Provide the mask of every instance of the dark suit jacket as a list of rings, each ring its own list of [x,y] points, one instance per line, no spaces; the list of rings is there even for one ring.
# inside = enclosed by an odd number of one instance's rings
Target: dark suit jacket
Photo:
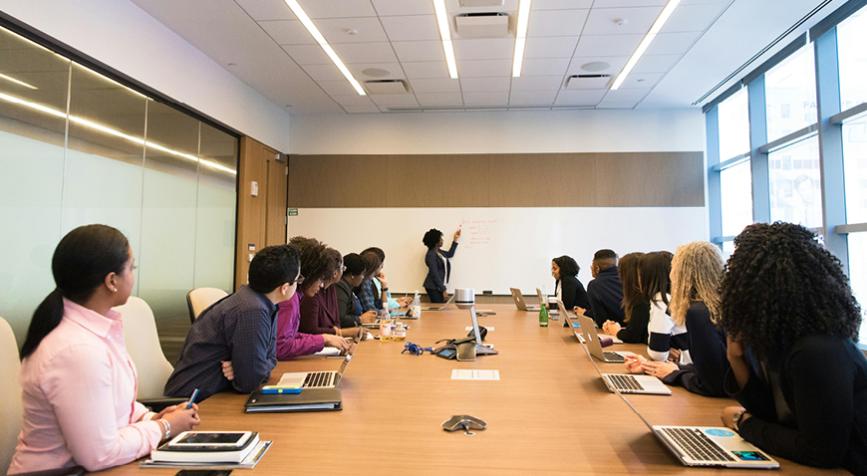
[[[443,251],[436,248],[430,248],[426,254],[425,259],[425,263],[428,268],[428,272],[423,283],[423,287],[441,292],[446,290],[445,282],[449,279],[451,267],[448,259],[454,256],[458,243],[453,241],[448,251]],[[444,264],[439,254],[446,258],[446,262]]]
[[[624,317],[624,312],[621,307],[622,295],[622,288],[618,273],[618,266],[612,266],[599,272],[596,278],[589,282],[587,288],[588,299],[592,310],[592,316],[600,328],[606,320],[610,320],[622,324]]]
[[[589,312],[585,313],[588,317],[592,317],[591,306],[585,289],[582,283],[576,277],[570,276],[563,276],[558,283],[561,287],[562,293],[562,300],[566,309],[571,311],[575,306],[579,306]]]

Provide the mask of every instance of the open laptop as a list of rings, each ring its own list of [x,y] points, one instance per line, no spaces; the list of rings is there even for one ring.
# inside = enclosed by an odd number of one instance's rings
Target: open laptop
[[[345,356],[339,370],[335,371],[288,372],[283,374],[276,386],[287,387],[299,387],[303,389],[321,389],[336,388],[339,384],[346,369],[349,363],[352,359],[352,353],[348,352]],[[354,350],[354,346],[350,350]]]
[[[585,340],[585,344],[592,356],[603,362],[610,363],[624,363],[625,359],[623,355],[617,352],[603,351],[598,335],[596,331],[595,323],[591,318],[583,316],[577,316]]]
[[[581,329],[581,324],[575,316],[564,315],[565,326],[569,328],[578,341],[583,344],[585,340],[583,333]]]
[[[479,328],[478,319],[475,306],[471,306],[470,309],[471,321],[476,342],[476,356],[492,355],[496,355],[499,353],[491,346],[483,344]]]
[[[424,311],[442,311],[446,310],[451,305],[455,298],[454,294],[444,303],[439,305],[431,306],[423,308]]]
[[[509,288],[514,302],[518,310],[528,312],[537,312],[541,309],[539,305],[527,305],[520,289],[516,288]]]

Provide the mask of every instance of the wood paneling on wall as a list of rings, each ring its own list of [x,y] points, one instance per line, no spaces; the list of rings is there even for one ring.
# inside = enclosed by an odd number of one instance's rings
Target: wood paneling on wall
[[[298,155],[289,157],[289,206],[302,208],[319,208],[456,207],[685,207],[704,206],[704,169],[702,152],[637,152],[630,153],[508,154],[424,155]]]

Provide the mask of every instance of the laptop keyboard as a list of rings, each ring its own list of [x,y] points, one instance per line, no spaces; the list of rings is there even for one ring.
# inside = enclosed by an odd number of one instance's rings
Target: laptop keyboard
[[[610,361],[621,362],[625,361],[624,357],[619,354],[615,352],[603,352],[603,357],[604,355],[605,360]]]
[[[702,461],[735,461],[735,459],[709,438],[700,429],[690,428],[662,428],[661,430],[685,452],[690,457],[695,460]]]
[[[320,388],[332,386],[332,380],[334,373],[330,371],[322,371],[318,372],[309,372],[306,377],[304,382],[301,388]]]
[[[608,375],[607,378],[612,385],[620,391],[628,392],[633,391],[643,390],[643,388],[636,378],[630,375]]]

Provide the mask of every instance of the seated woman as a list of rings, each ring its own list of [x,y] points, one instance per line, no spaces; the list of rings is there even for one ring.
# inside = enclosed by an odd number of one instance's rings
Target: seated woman
[[[444,252],[442,248],[444,244],[443,233],[437,229],[430,229],[423,235],[423,243],[428,249],[425,256],[425,263],[428,269],[423,285],[431,303],[444,303],[448,300],[447,291],[447,285],[450,279],[451,265],[450,260],[455,254],[461,234],[460,228],[455,232],[449,250]]]
[[[563,302],[565,309],[571,310],[577,307],[583,308],[581,312],[592,318],[592,311],[586,291],[583,285],[577,278],[580,268],[576,261],[567,255],[552,259],[551,266],[551,272],[552,276],[555,280],[555,295]]]
[[[373,285],[374,296],[377,296],[377,305],[381,308],[385,308],[392,310],[403,308],[409,305],[412,299],[406,296],[396,299],[393,298],[389,290],[387,278],[384,272],[385,258],[385,253],[381,248],[375,247],[370,247],[362,252],[362,256],[368,253],[376,254],[380,261],[382,266],[377,274],[373,275],[371,281]],[[387,303],[386,307],[383,303]]]
[[[642,370],[663,380],[666,384],[683,386],[691,392],[707,396],[724,397],[723,381],[729,367],[726,357],[725,335],[718,326],[720,314],[720,285],[723,274],[723,264],[719,248],[708,242],[699,241],[680,246],[677,250],[672,261],[671,278],[672,295],[670,305],[671,319],[676,326],[685,326],[689,341],[688,348],[692,364],[650,361],[642,363]]]
[[[619,267],[619,274],[622,286],[623,294],[622,306],[624,310],[624,327],[613,321],[606,321],[603,325],[603,333],[617,337],[625,343],[646,343],[648,339],[648,328],[650,307],[649,302],[643,296],[638,285],[638,272],[640,259],[645,253],[636,252],[627,254],[620,258]]]
[[[136,369],[125,347],[122,316],[111,308],[126,303],[134,286],[134,259],[127,239],[119,230],[103,225],[88,225],[76,228],[63,237],[53,255],[51,263],[56,289],[43,300],[34,313],[21,353],[23,359],[20,378],[23,396],[23,422],[9,470],[10,474],[79,466],[94,471],[128,463],[150,453],[163,441],[198,425],[197,405],[188,410],[185,403],[154,414],[136,400]]]
[[[806,465],[821,467],[841,467],[855,474],[867,474],[867,361],[856,345],[862,315],[839,261],[820,244],[813,233],[798,225],[778,223],[749,225],[735,240],[735,250],[728,262],[727,273],[722,282],[722,305],[721,324],[728,337],[727,356],[732,369],[725,381],[726,388],[744,407],[727,407],[722,414],[723,423],[738,432],[743,438],[769,453]]]
[[[308,334],[332,334],[343,337],[357,337],[361,328],[357,327],[341,329],[338,299],[338,288],[337,283],[341,281],[344,267],[343,258],[337,250],[329,248],[325,252],[326,257],[336,265],[335,270],[323,283],[324,288],[312,297],[301,301],[299,331]]]
[[[365,280],[365,264],[361,256],[355,253],[350,253],[343,257],[344,270],[341,279],[336,283],[338,314],[341,328],[350,332],[352,328],[361,327],[363,323],[375,322],[376,317],[376,311],[363,312],[361,302],[353,291]]]
[[[299,278],[298,285],[300,292],[296,292],[292,298],[278,304],[278,324],[276,344],[276,352],[278,360],[288,360],[299,356],[312,354],[320,351],[325,347],[335,347],[343,351],[349,349],[350,343],[346,338],[332,334],[315,334],[299,332],[302,300],[312,299],[341,269],[340,260],[334,258],[340,256],[339,252],[329,253],[326,245],[314,239],[299,236],[291,239],[289,244],[299,251],[303,281]]]

